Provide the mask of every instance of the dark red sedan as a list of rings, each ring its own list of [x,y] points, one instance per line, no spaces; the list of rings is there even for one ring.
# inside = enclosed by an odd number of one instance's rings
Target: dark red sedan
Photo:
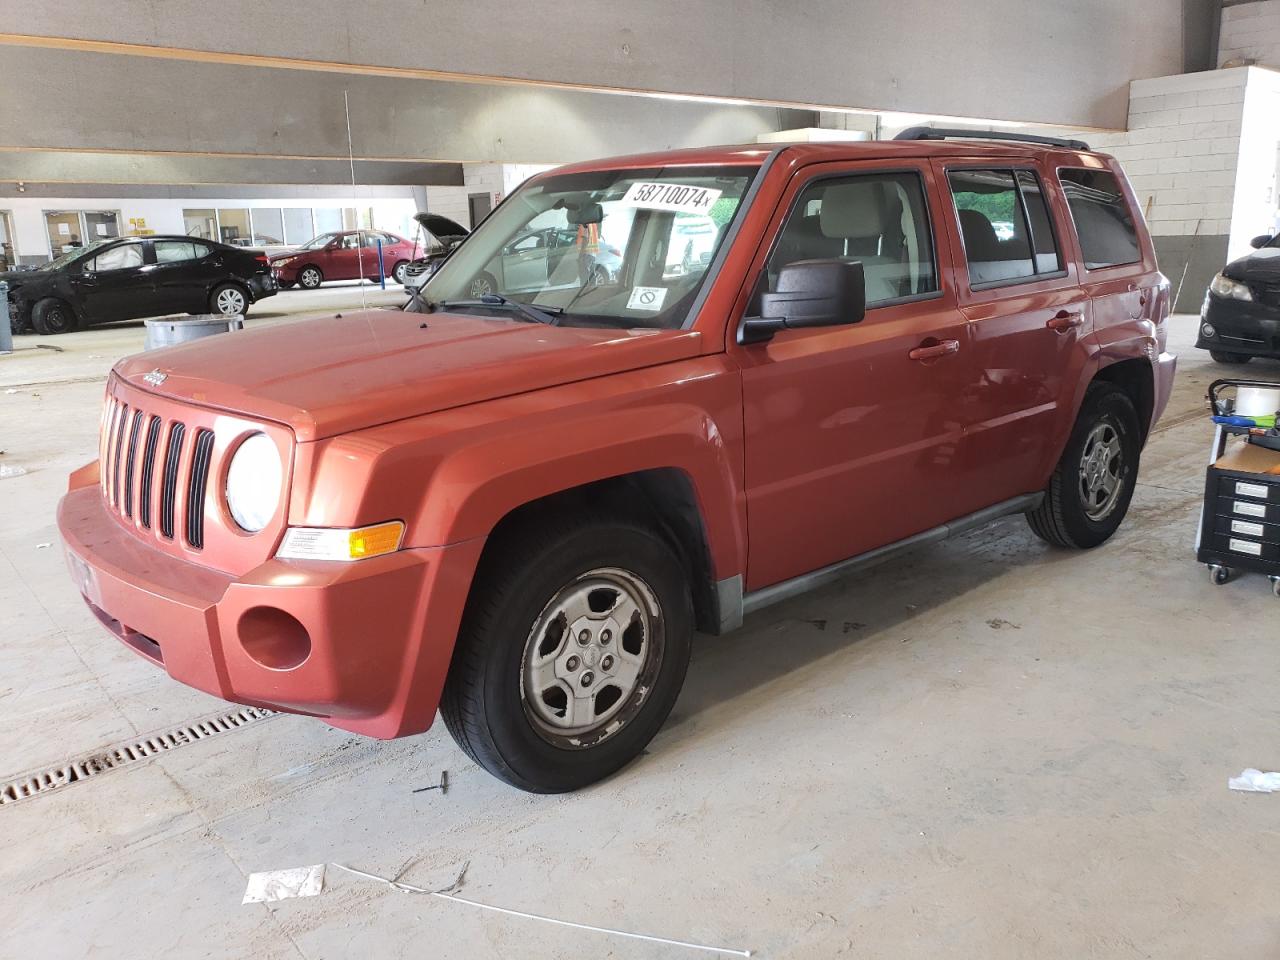
[[[418,244],[392,233],[370,230],[350,230],[319,235],[296,251],[271,257],[271,267],[278,283],[283,289],[298,285],[307,289],[316,289],[326,280],[379,279],[378,246],[381,242],[382,272],[388,279],[403,284],[405,267],[422,252]]]

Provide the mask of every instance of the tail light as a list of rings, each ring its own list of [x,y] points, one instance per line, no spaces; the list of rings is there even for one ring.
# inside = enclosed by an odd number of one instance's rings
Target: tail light
[[[255,256],[255,261],[269,268],[270,264],[270,261],[267,255],[263,254],[258,254],[260,255]]]

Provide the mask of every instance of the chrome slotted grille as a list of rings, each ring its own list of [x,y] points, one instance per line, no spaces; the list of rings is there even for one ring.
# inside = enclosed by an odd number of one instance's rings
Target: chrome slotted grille
[[[103,499],[114,512],[145,530],[156,528],[162,537],[171,541],[180,530],[188,547],[202,549],[205,537],[205,498],[214,449],[215,433],[207,428],[194,429],[195,441],[188,444],[188,428],[183,421],[163,417],[109,396],[103,418],[103,434],[100,446]]]

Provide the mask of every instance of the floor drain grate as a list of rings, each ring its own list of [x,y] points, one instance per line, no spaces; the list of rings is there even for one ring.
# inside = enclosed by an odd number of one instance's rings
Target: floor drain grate
[[[34,771],[0,782],[0,806],[47,794],[55,790],[152,757],[179,747],[230,732],[277,715],[275,711],[252,707],[245,707],[230,712],[213,715],[192,721],[184,725],[97,750],[79,758],[74,758],[44,769]]]

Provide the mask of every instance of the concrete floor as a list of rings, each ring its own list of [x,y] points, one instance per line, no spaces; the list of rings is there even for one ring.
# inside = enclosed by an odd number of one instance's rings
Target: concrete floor
[[[1277,602],[1260,576],[1214,588],[1191,554],[1210,433],[1200,407],[1205,384],[1227,372],[1190,347],[1195,318],[1177,317],[1173,340],[1183,359],[1174,401],[1147,451],[1130,518],[1113,542],[1087,555],[1046,549],[1016,517],[750,618],[739,634],[699,642],[685,692],[647,756],[609,782],[569,797],[531,797],[507,788],[465,760],[441,727],[409,741],[378,742],[345,735],[310,719],[282,716],[0,810],[0,938],[9,956],[334,958],[695,957],[698,953],[544,925],[398,892],[331,870],[321,897],[242,907],[247,873],[334,860],[429,887],[447,885],[468,860],[464,896],[573,920],[746,949],[768,958],[1181,958],[1275,956],[1280,952],[1280,796],[1228,793],[1225,780],[1245,767],[1280,768]],[[224,708],[220,702],[180,686],[107,636],[86,612],[63,567],[52,517],[67,471],[94,456],[103,364],[94,381],[50,383],[0,394],[0,460],[31,471],[0,483],[0,771],[7,775]],[[101,331],[61,339],[86,370],[125,334]],[[0,381],[31,384],[39,357],[0,358]],[[450,793],[411,791],[450,772]],[[1280,364],[1255,362],[1249,374],[1280,380]]]

